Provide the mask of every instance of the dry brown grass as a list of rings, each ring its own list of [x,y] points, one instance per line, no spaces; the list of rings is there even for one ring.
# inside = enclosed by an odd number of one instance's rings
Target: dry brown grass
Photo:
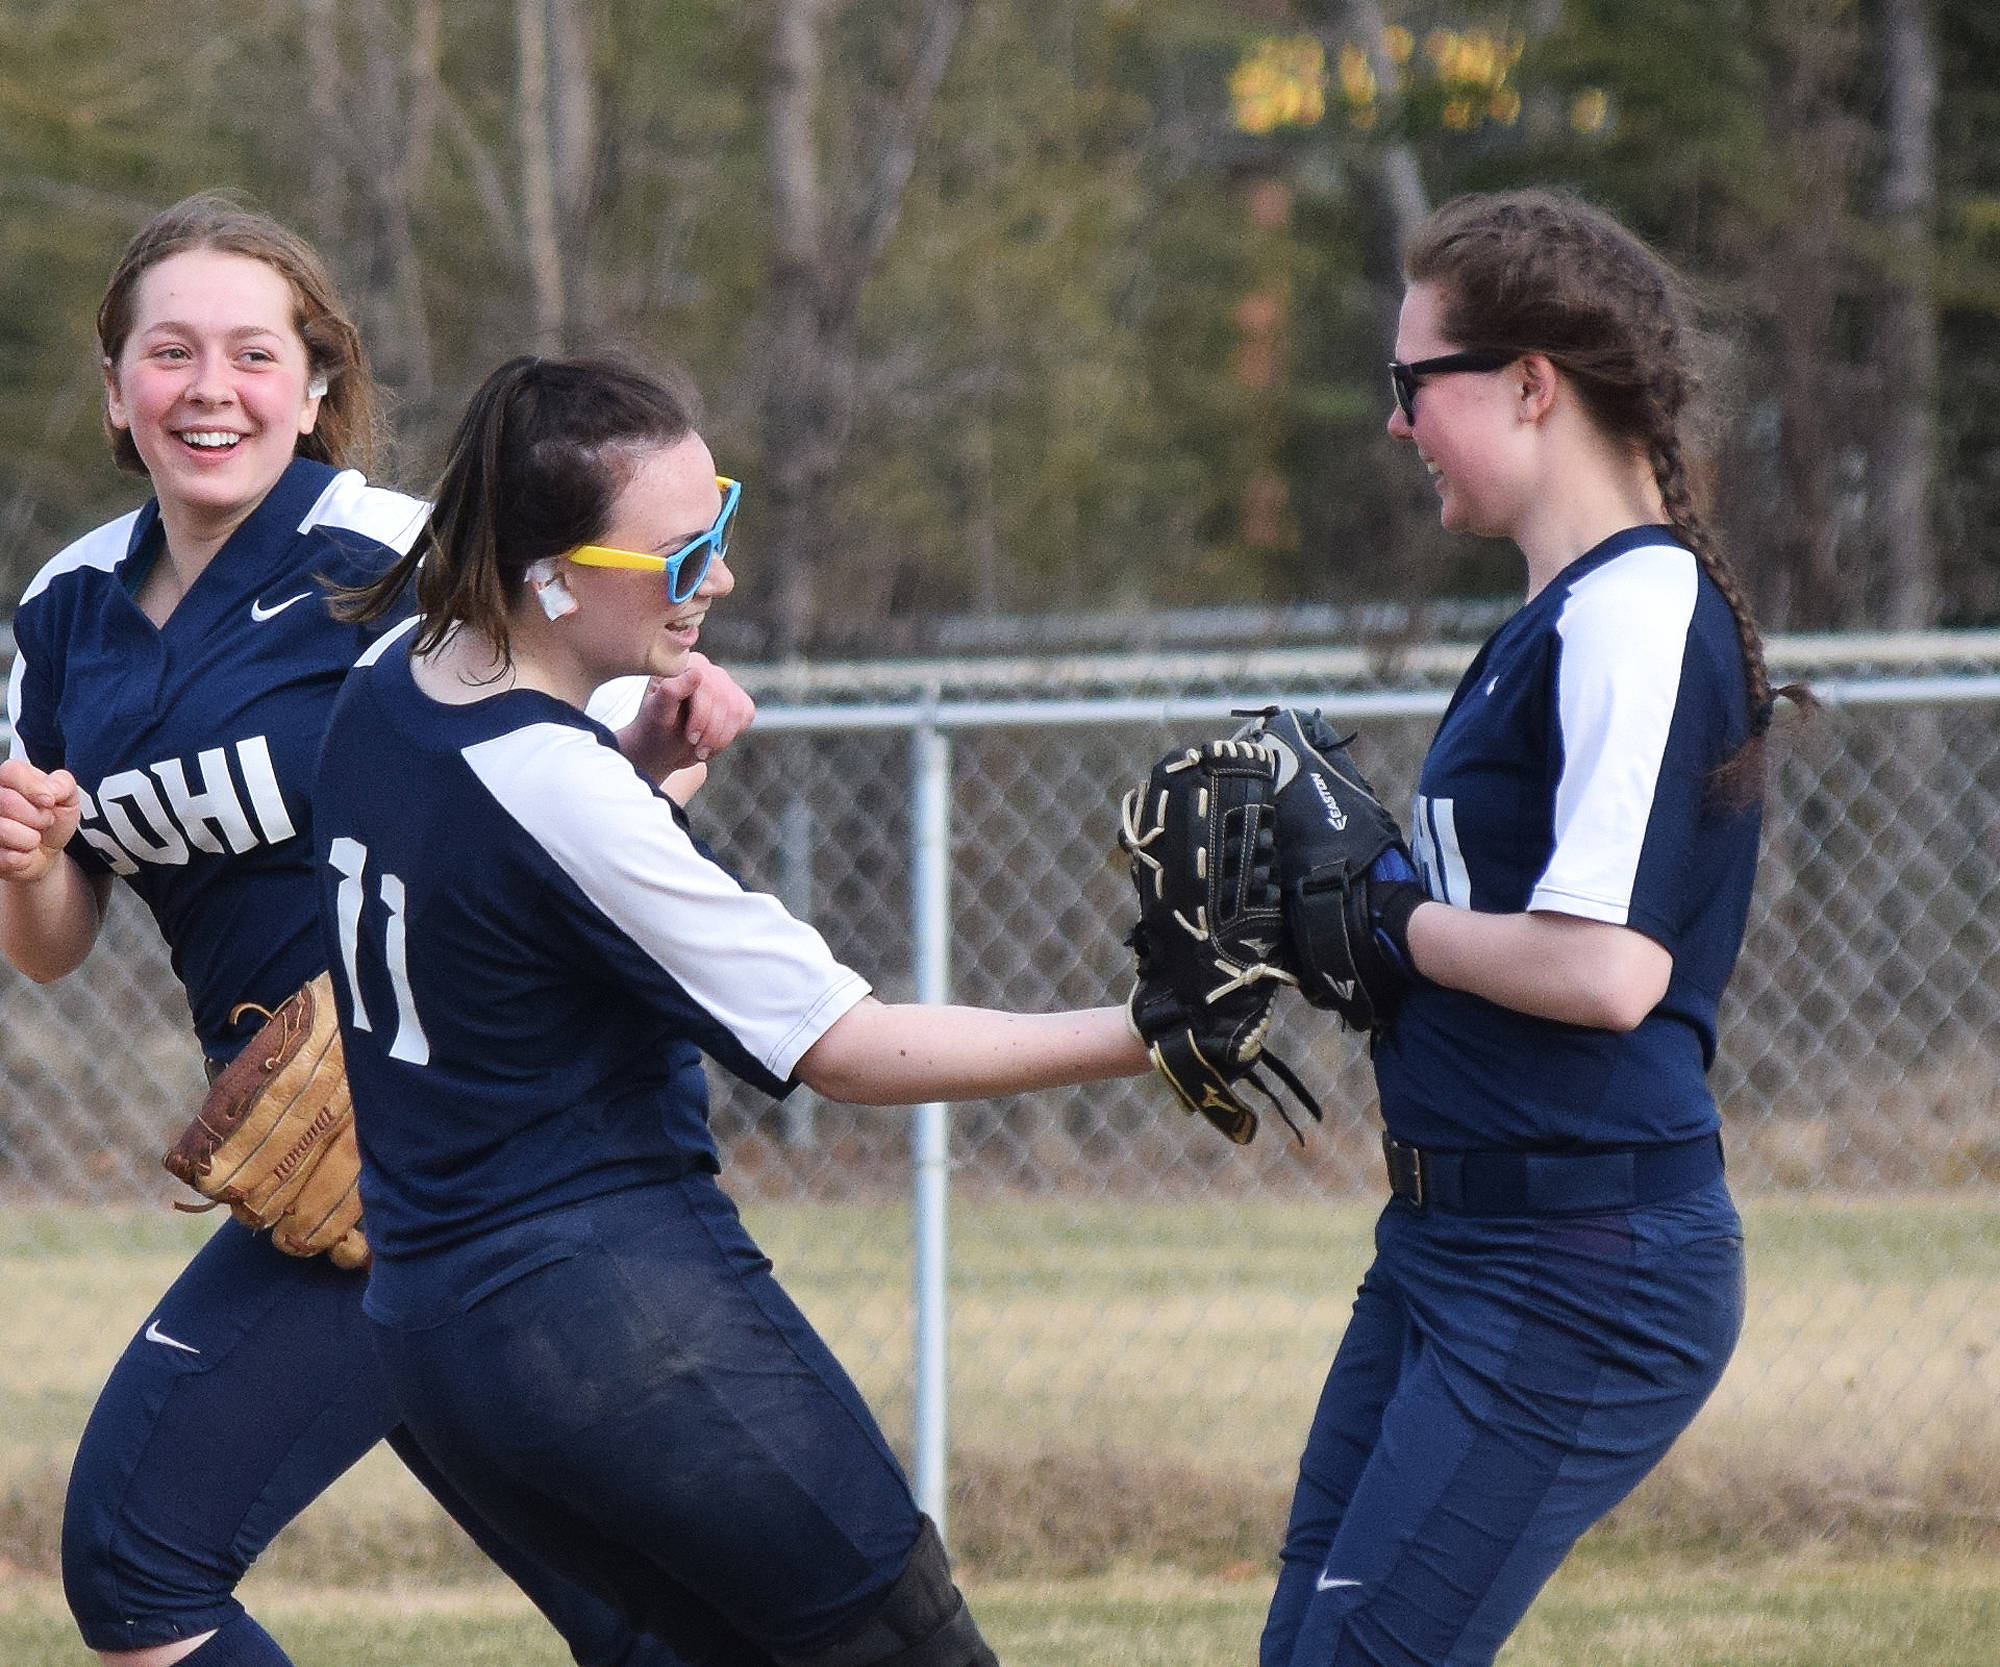
[[[1758,1099],[1758,1111],[1728,1118],[1731,1176],[1748,1192],[1776,1189],[1977,1188],[1987,1192],[2000,1178],[2000,1054],[1986,1047],[1968,1047],[1909,1069],[1849,1070],[1834,1064]]]
[[[962,1558],[988,1574],[1072,1576],[1159,1563],[1205,1574],[1267,1572],[1275,1555],[1300,1442],[1369,1245],[1367,1205],[1018,1201],[965,1203],[953,1214],[951,1534]],[[1773,1198],[1750,1206],[1751,1312],[1742,1347],[1715,1399],[1664,1466],[1594,1536],[1605,1547],[1735,1557],[1819,1544],[1920,1548],[2000,1544],[2000,1208],[1979,1193],[1881,1199]],[[19,1213],[0,1222],[0,1363],[0,1560],[22,1570],[53,1572],[63,1474],[98,1381],[201,1230],[183,1219],[84,1215],[32,1230]],[[759,1206],[752,1221],[788,1282],[899,1439],[908,1434],[908,1223],[882,1207]],[[339,1483],[274,1546],[266,1566],[297,1578],[368,1583],[394,1575],[446,1583],[487,1577],[485,1565],[386,1452],[373,1454]]]
[[[982,1577],[1078,1578],[1136,1565],[1171,1565],[1204,1575],[1237,1577],[1274,1567],[1288,1504],[1286,1490],[1252,1479],[1167,1461],[1147,1462],[1105,1454],[1047,1451],[1025,1460],[1011,1454],[961,1452],[955,1455],[950,1510],[955,1558]]]

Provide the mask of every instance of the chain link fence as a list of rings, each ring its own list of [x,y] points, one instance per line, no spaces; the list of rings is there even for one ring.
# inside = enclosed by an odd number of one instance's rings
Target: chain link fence
[[[1698,1424],[1612,1527],[1734,1546],[1837,1533],[1943,1536],[2000,1525],[2000,906],[2000,634],[1776,642],[1774,671],[1815,681],[1827,703],[1815,718],[1779,721],[1760,881],[1713,1078],[1750,1236],[1751,1318],[1737,1361]],[[1312,1405],[1366,1259],[1383,1185],[1371,1075],[1354,1039],[1292,1000],[1270,1042],[1317,1091],[1328,1117],[1297,1143],[1273,1118],[1252,1147],[1231,1148],[1149,1079],[952,1107],[949,1323],[951,1521],[960,1552],[990,1567],[1097,1567],[1162,1543],[1219,1562],[1270,1557]],[[1037,1009],[1123,998],[1130,885],[1111,857],[1119,794],[1163,748],[1217,730],[1232,703],[1317,702],[1360,731],[1356,756],[1391,803],[1405,803],[1446,691],[1471,650],[1450,645],[1385,654],[1298,651],[762,671],[760,724],[720,763],[693,813],[698,828],[749,882],[782,896],[892,1001],[920,988],[911,879],[919,731],[949,739],[949,987],[958,1001]],[[175,1193],[157,1157],[201,1089],[184,1006],[151,924],[120,887],[103,940],[80,973],[46,988],[0,972],[0,1187],[15,1207],[81,1244],[110,1247]],[[914,1440],[909,1113],[766,1098],[712,1073],[728,1183],[791,1285],[902,1442]]]

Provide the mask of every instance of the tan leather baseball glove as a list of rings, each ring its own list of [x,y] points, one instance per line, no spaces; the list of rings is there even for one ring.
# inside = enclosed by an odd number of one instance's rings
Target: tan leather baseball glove
[[[330,978],[323,972],[280,1005],[241,1052],[212,1083],[199,1113],[163,1159],[166,1169],[216,1204],[227,1204],[238,1220],[255,1230],[270,1230],[274,1244],[288,1254],[304,1257],[326,1253],[339,1268],[365,1268],[370,1254],[361,1226],[358,1149]],[[262,1009],[245,1003],[236,1013]]]

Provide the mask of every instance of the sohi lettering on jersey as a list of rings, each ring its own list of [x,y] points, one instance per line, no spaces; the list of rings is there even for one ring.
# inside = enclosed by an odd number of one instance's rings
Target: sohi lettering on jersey
[[[186,760],[175,758],[109,775],[83,794],[80,834],[121,875],[137,874],[139,863],[176,866],[187,864],[193,851],[240,854],[259,844],[276,845],[297,835],[283,799],[265,736],[259,735],[198,753],[191,773]]]

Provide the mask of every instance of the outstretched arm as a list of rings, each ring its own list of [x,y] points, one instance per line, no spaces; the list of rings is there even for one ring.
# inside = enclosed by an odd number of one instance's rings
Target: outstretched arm
[[[1123,1008],[1113,1007],[1042,1014],[1021,1014],[974,1007],[885,1004],[868,997],[840,1018],[797,1063],[797,1078],[829,1099],[855,1104],[908,1105],[934,1101],[980,1099],[1141,1073],[1151,1069],[1145,1048],[1130,1032]]]
[[[37,982],[48,982],[66,975],[82,962],[95,942],[109,896],[110,876],[90,875],[63,853],[80,820],[81,796],[75,779],[67,770],[45,773],[18,756],[0,763],[0,949],[12,965]]]

